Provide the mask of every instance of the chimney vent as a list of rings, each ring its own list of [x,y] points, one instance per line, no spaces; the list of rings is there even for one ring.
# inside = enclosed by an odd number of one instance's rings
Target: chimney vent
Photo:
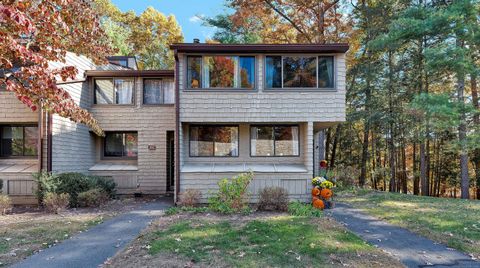
[[[198,38],[194,38],[193,41],[193,43],[197,44],[201,42],[200,41]]]

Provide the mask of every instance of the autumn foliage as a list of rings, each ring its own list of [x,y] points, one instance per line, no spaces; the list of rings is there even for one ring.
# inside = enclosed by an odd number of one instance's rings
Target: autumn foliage
[[[97,63],[104,63],[106,55],[112,54],[99,24],[98,16],[92,6],[92,1],[57,0],[13,1],[3,1],[0,5],[0,87],[15,93],[16,97],[33,111],[41,109],[89,126],[97,135],[103,135],[103,131],[89,112],[79,107],[72,99],[68,92],[57,85],[57,81],[65,81],[76,78],[77,70],[73,65],[55,69],[49,67],[49,62],[65,62],[66,52],[70,51],[87,56]]]

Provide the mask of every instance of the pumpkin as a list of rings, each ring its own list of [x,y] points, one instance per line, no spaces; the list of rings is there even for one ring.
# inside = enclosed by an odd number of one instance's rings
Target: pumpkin
[[[321,199],[317,196],[313,196],[312,199],[312,203],[315,201]]]
[[[332,190],[328,189],[322,189],[320,193],[321,197],[322,197],[327,200],[327,199],[331,198],[333,194]]]
[[[312,196],[319,196],[321,194],[321,190],[317,187],[314,187],[312,190]]]
[[[325,205],[323,201],[319,199],[318,199],[314,201],[313,200],[313,205],[315,208],[323,210],[325,207]]]

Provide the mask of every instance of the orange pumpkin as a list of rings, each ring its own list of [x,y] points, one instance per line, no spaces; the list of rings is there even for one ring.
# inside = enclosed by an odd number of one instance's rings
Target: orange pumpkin
[[[315,201],[321,199],[317,196],[313,196],[312,199],[312,203]]]
[[[325,207],[325,205],[323,201],[319,199],[318,199],[314,201],[313,200],[313,205],[315,208],[323,210]]]
[[[327,199],[331,198],[333,194],[332,190],[328,189],[322,189],[320,193],[321,197],[322,197],[327,200]]]
[[[312,189],[312,195],[313,197],[318,196],[322,193],[321,192],[319,188],[315,187]]]

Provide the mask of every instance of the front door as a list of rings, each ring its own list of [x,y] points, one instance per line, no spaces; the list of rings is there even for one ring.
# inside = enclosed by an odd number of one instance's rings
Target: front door
[[[174,131],[167,131],[166,157],[167,183],[167,191],[174,191],[175,179],[174,175],[175,173],[175,162],[174,147],[175,149],[174,143],[175,139],[174,135]]]

